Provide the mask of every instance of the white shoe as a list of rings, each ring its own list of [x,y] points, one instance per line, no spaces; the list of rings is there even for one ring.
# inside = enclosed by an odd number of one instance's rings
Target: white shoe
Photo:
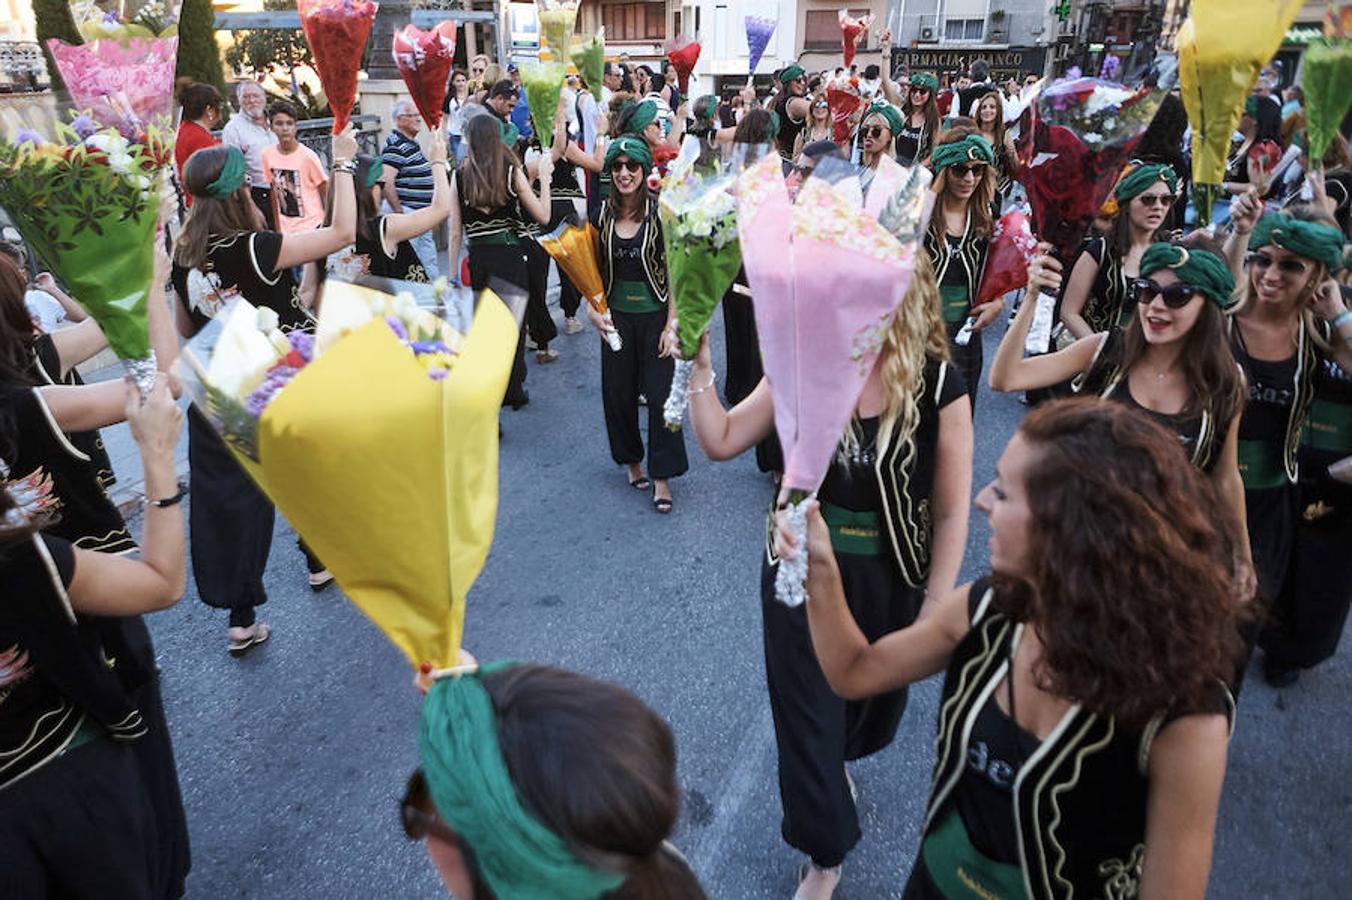
[[[839,865],[829,868],[821,868],[812,863],[806,863],[800,869],[799,874],[800,878],[798,887],[792,900],[830,900],[840,880],[842,869]]]
[[[584,331],[584,327],[580,321],[574,317],[565,317],[563,330],[564,334],[570,335],[580,333]]]

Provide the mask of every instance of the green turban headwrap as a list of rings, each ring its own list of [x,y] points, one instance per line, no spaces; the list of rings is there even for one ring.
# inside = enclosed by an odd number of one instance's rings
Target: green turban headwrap
[[[645,175],[652,169],[653,163],[652,153],[646,142],[631,134],[624,134],[611,141],[607,148],[605,156],[605,165],[608,170],[615,159],[621,156],[627,157],[632,161],[640,164]]]
[[[920,72],[912,75],[910,79],[910,85],[913,87],[921,87],[926,89],[932,94],[937,94],[939,85],[936,77],[930,73]]]
[[[1142,277],[1147,277],[1158,270],[1167,268],[1174,272],[1179,281],[1193,287],[1213,301],[1222,310],[1228,309],[1233,303],[1235,284],[1233,275],[1227,263],[1215,254],[1205,250],[1187,248],[1164,242],[1158,242],[1150,245],[1142,257],[1139,270]]]
[[[944,169],[952,165],[972,161],[984,163],[990,165],[994,163],[994,153],[990,143],[980,135],[970,134],[957,141],[936,145],[932,151],[931,160],[936,175]]]
[[[626,126],[626,132],[631,134],[638,135],[650,124],[656,120],[658,115],[658,106],[654,100],[644,100],[636,104]]]
[[[783,84],[787,84],[805,75],[805,70],[800,66],[796,64],[792,64],[784,69],[779,73],[778,80]]]
[[[499,130],[501,138],[505,145],[514,150],[519,142],[520,138],[520,133],[518,127],[513,123],[503,119],[499,119]]]
[[[245,155],[238,147],[230,146],[227,151],[225,161],[218,177],[206,187],[206,194],[218,200],[223,200],[231,196],[244,184],[247,174],[247,163]]]
[[[501,751],[496,711],[479,678],[512,667],[513,662],[499,662],[481,666],[477,673],[438,679],[429,691],[421,713],[419,745],[422,769],[435,807],[445,823],[471,847],[480,873],[495,896],[509,900],[594,900],[622,885],[625,875],[597,870],[576,857],[564,842],[522,806]]]
[[[383,174],[384,168],[382,159],[379,157],[374,157],[367,170],[365,179],[363,183],[365,188],[369,189],[375,186],[380,180]]]
[[[1177,175],[1171,165],[1163,164],[1139,164],[1120,180],[1114,190],[1114,196],[1119,202],[1124,203],[1139,195],[1159,181],[1163,181],[1176,194],[1178,187]]]
[[[1337,228],[1316,222],[1310,222],[1296,219],[1284,213],[1273,213],[1263,217],[1253,229],[1248,248],[1254,250],[1270,244],[1275,244],[1299,256],[1325,264],[1330,274],[1338,272],[1343,264],[1343,235]]]
[[[905,127],[905,123],[899,110],[891,104],[883,100],[879,100],[870,105],[867,109],[861,123],[865,121],[871,116],[877,115],[883,118],[893,138],[897,137]]]

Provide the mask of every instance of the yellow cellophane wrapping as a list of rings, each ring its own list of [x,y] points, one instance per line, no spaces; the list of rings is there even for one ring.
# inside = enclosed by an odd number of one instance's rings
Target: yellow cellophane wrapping
[[[1302,4],[1302,0],[1193,0],[1189,16],[1178,32],[1179,85],[1192,130],[1192,174],[1194,183],[1217,185],[1223,183],[1231,137],[1239,123],[1246,100],[1262,68],[1272,59]]]
[[[589,222],[582,226],[566,226],[557,237],[542,237],[538,241],[554,260],[596,312],[604,315],[609,310],[595,250],[598,238],[596,229]]]
[[[493,537],[498,497],[498,413],[509,375],[518,332],[514,317],[496,295],[486,291],[480,298],[470,332],[447,379],[432,381],[383,320],[373,319],[342,339],[300,372],[266,409],[258,425],[259,465],[236,453],[236,457],[334,575],[347,596],[403,651],[415,668],[426,662],[438,668],[457,664],[467,593],[483,566]]]

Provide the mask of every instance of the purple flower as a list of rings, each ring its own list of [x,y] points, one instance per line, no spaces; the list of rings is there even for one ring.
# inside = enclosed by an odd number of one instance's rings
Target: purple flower
[[[1083,73],[1079,66],[1071,66],[1066,72],[1064,76],[1065,80],[1074,80],[1082,77]]]
[[[268,372],[263,383],[246,398],[244,404],[246,411],[255,418],[260,418],[266,408],[271,402],[279,391],[283,389],[295,376],[299,370],[288,366],[277,366]]]
[[[105,25],[116,25],[120,22],[118,16],[115,12],[110,11],[105,12],[102,20]]]
[[[451,353],[450,347],[438,340],[429,340],[427,341],[413,341],[410,346],[416,354],[421,355],[436,353],[440,352],[445,353]]]
[[[313,352],[314,340],[312,335],[306,332],[297,330],[293,330],[287,334],[287,337],[292,349],[299,353],[308,362],[313,360]]]
[[[72,120],[71,125],[76,134],[82,141],[87,139],[98,131],[99,127],[95,121],[88,115],[82,114]]]
[[[1120,58],[1114,55],[1108,55],[1104,60],[1101,69],[1099,77],[1105,80],[1113,81],[1117,81],[1120,76],[1121,64]]]
[[[21,145],[28,143],[36,147],[40,146],[43,142],[41,135],[34,130],[25,128],[17,131],[15,141],[16,145]]]
[[[385,320],[392,330],[401,341],[408,341],[408,334],[406,329],[402,322],[395,316],[386,316]]]
[[[438,381],[444,380],[449,375],[449,370],[445,369],[434,369],[428,371],[428,376],[431,380]]]

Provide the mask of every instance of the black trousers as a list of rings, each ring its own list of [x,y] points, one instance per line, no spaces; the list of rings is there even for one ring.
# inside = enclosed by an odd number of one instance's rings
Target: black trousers
[[[254,608],[267,601],[262,578],[269,556],[275,517],[274,506],[239,465],[211,426],[195,407],[189,408],[188,418],[190,480],[189,533],[193,574],[201,601],[212,607],[231,610],[230,624],[246,627],[254,622]]]
[[[687,472],[688,462],[682,431],[670,431],[665,425],[662,410],[670,389],[674,368],[674,360],[658,358],[659,340],[668,318],[665,310],[642,313],[627,313],[612,309],[612,320],[621,338],[622,350],[613,352],[604,342],[600,352],[603,408],[611,455],[616,464],[627,465],[644,461],[645,451],[639,423],[639,393],[646,397],[648,414],[648,476],[664,480]]]
[[[763,561],[761,583],[765,664],[778,753],[779,788],[783,814],[781,829],[784,840],[823,868],[839,865],[861,836],[858,818],[845,776],[844,762],[873,754],[891,743],[908,701],[905,689],[858,701],[843,701],[828,685],[813,651],[805,607],[789,608],[774,598],[775,567]],[[840,553],[838,558],[846,599],[856,622],[870,641],[915,622],[924,591],[907,587],[896,574],[892,559]]]
[[[271,187],[250,186],[251,199],[263,215],[268,230],[273,231],[277,228],[273,211]]]
[[[545,349],[550,341],[558,337],[558,329],[547,307],[547,289],[550,258],[548,254],[535,239],[526,239],[523,244],[526,251],[528,270],[528,300],[525,318],[525,324],[530,337],[540,349]]]
[[[1305,521],[1299,518],[1295,522],[1286,572],[1271,608],[1260,642],[1270,664],[1286,668],[1311,668],[1335,654],[1352,604],[1352,519],[1344,512],[1342,521]]]
[[[723,297],[722,306],[725,332],[726,370],[724,393],[727,405],[731,407],[748,397],[764,375],[752,299],[734,289],[739,285],[746,286],[744,269]],[[758,469],[763,472],[782,472],[784,467],[782,450],[776,433],[757,443],[755,450]]]
[[[983,365],[982,332],[972,332],[967,346],[959,346],[953,340],[963,326],[966,320],[955,323],[947,323],[950,356],[954,367],[962,376],[966,386],[974,417],[977,396]]]
[[[530,272],[526,247],[519,245],[496,245],[478,246],[470,245],[468,249],[468,261],[472,290],[479,291],[488,288],[492,279],[500,279],[529,293],[530,287]],[[526,399],[524,384],[526,377],[524,334],[523,326],[503,402],[507,405],[518,405]],[[529,316],[529,301],[526,315]]]

